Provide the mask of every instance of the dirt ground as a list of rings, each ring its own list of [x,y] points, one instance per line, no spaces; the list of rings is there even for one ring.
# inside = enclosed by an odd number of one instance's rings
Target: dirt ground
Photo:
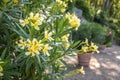
[[[88,67],[83,68],[85,69],[85,75],[77,74],[66,78],[65,80],[120,80],[120,46],[113,45],[112,47],[107,48],[99,53],[100,54],[93,54],[92,58],[90,62],[90,66]],[[77,56],[67,56],[65,59],[67,62],[71,67],[70,71],[71,70],[73,69],[74,70],[78,68],[79,68],[77,60]]]

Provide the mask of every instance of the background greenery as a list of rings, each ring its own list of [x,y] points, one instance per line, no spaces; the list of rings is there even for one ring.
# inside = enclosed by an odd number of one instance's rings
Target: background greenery
[[[87,19],[89,21],[98,23],[104,26],[108,29],[108,28],[111,29],[111,30],[113,33],[114,36],[115,34],[114,41],[116,41],[119,45],[120,41],[120,35],[119,37],[120,33],[120,10],[119,12],[120,6],[120,1],[118,0],[76,0],[76,5],[74,5],[78,8],[83,10],[83,17]],[[82,5],[79,5],[80,4]]]

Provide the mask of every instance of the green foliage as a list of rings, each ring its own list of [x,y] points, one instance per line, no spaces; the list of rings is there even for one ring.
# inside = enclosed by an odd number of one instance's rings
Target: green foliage
[[[66,40],[66,36],[68,34],[73,30],[73,26],[69,27],[69,22],[70,21],[65,18],[66,13],[65,13],[63,8],[67,8],[65,5],[63,7],[59,6],[56,7],[59,7],[55,9],[56,5],[60,5],[53,0],[1,0],[0,3],[0,51],[1,55],[0,56],[1,60],[5,63],[0,64],[3,68],[3,76],[0,77],[0,79],[5,80],[62,80],[65,67],[61,71],[61,68],[65,66],[64,62],[62,58],[66,55],[70,54],[72,50],[78,43],[76,43]],[[22,46],[19,46],[22,41],[29,42],[28,40],[33,41],[31,40],[35,40],[35,39],[39,41],[41,40],[43,45],[42,44],[42,49],[44,49],[44,45],[47,44],[52,47],[46,54],[44,50],[41,50],[38,52],[33,51],[36,53],[34,56],[30,55],[26,55],[26,52],[30,52],[26,46],[25,45],[25,49],[21,49]],[[35,19],[39,19],[38,15],[35,16],[38,18],[32,17],[33,21],[29,22],[29,25],[28,23],[23,26],[23,24],[28,17],[29,17],[31,12],[35,15],[36,13],[43,14],[44,16],[44,21],[40,21],[42,22],[42,24],[37,26],[39,28],[35,28],[37,24],[33,24]],[[28,47],[34,50],[36,50],[33,47]],[[48,39],[43,37],[47,37],[44,35],[48,35]],[[18,22],[22,19],[23,23]],[[20,41],[19,38],[21,35],[22,39]],[[66,2],[62,3],[63,4],[67,4],[67,0]],[[64,35],[65,39],[61,39]],[[48,40],[51,38],[53,38],[53,40]],[[45,34],[46,29],[48,32]],[[18,42],[18,45],[14,43]],[[62,7],[62,12],[60,11],[61,9]],[[67,41],[62,41],[65,40]],[[34,45],[35,46],[38,44]],[[49,48],[51,47],[46,47]],[[49,57],[48,55],[49,52]]]
[[[76,4],[75,5],[77,8],[82,10],[83,12],[83,17],[84,17],[88,20],[92,20],[94,16],[94,11],[90,5],[89,4],[88,2],[87,4],[87,0],[76,0]]]
[[[104,44],[105,42],[106,35],[104,27],[99,24],[91,22],[88,22],[81,24],[81,26],[80,26],[78,31],[73,31],[72,37],[73,35],[73,40],[77,41],[82,40],[82,41],[86,38],[90,41],[91,41],[98,44]]]

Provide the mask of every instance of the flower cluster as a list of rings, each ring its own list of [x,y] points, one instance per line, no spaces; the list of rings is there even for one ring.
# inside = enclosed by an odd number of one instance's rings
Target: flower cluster
[[[33,56],[38,55],[39,55],[41,51],[46,55],[49,56],[49,55],[48,51],[52,49],[52,47],[47,44],[43,44],[41,40],[38,41],[38,40],[34,38],[33,40],[28,39],[26,40],[25,40],[21,37],[19,41],[18,46],[19,47],[24,50],[26,50],[26,53],[24,54]]]
[[[88,39],[86,39],[86,40],[81,42],[81,46],[82,44],[80,51],[84,53],[91,52],[95,52],[99,53],[98,49],[98,45],[97,47],[92,41],[89,45]]]
[[[45,15],[38,13],[34,14],[32,11],[29,15],[29,17],[28,17],[23,20],[21,19],[19,20],[21,25],[24,27],[24,26],[29,24],[30,25],[34,28],[34,29],[39,30],[39,26],[43,23],[45,16]]]
[[[59,9],[61,13],[64,13],[66,9],[67,5],[64,1],[58,0],[56,0],[56,2],[53,8],[55,8],[57,11]]]
[[[73,28],[77,30],[78,30],[78,28],[80,25],[80,19],[78,19],[78,17],[74,14],[67,13],[65,16],[66,19],[68,19],[70,25],[70,29],[72,27]]]

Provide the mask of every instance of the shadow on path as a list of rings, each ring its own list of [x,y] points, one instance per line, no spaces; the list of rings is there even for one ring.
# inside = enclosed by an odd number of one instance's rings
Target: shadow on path
[[[85,75],[77,74],[73,76],[67,78],[64,80],[120,80],[120,46],[117,46],[113,45],[112,47],[108,48],[107,47],[104,51],[100,51],[102,52],[98,54],[93,54],[92,58],[90,62],[90,67],[85,67],[85,71],[86,73]],[[71,62],[72,65],[76,65],[77,63],[77,58],[75,55],[72,59],[74,60],[72,61]],[[79,66],[75,66],[77,67],[74,67],[74,69],[79,68]]]

